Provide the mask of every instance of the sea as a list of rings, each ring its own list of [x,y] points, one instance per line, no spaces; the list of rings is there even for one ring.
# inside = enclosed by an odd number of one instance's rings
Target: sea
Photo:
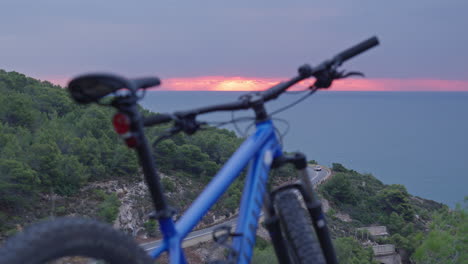
[[[282,135],[283,149],[289,152],[300,151],[306,154],[309,160],[313,159],[326,166],[330,166],[335,162],[362,173],[370,173],[386,184],[403,184],[411,194],[444,203],[452,207],[461,202],[468,193],[468,93],[458,92],[343,92],[323,91],[312,95],[303,101],[273,116],[278,130]],[[140,104],[145,108],[154,112],[171,112],[233,101],[237,99],[246,92],[162,91],[153,90],[148,92]],[[212,122],[228,121],[245,116],[253,116],[251,111],[240,111],[234,113],[228,112],[203,115],[197,119]],[[267,109],[270,113],[294,102],[303,96],[303,93],[286,93],[274,101],[267,103]],[[235,131],[240,136],[250,135],[253,131],[250,121],[237,124],[238,130],[232,124],[225,127]]]

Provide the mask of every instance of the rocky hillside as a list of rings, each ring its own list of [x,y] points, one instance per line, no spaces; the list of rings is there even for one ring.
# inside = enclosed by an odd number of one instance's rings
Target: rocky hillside
[[[111,127],[112,109],[100,107],[95,105],[79,106],[72,102],[65,89],[47,82],[42,82],[16,72],[7,72],[0,70],[0,144],[0,218],[0,238],[4,238],[14,233],[23,226],[40,219],[58,215],[70,215],[79,214],[111,222],[132,234],[138,233],[147,220],[146,216],[151,210],[145,188],[141,182],[141,178],[135,153],[125,147]],[[223,129],[209,128],[192,136],[180,134],[162,142],[153,150],[159,169],[163,176],[162,182],[175,208],[181,211],[186,208],[215,173],[239,145],[243,139],[237,137],[234,132]],[[241,177],[215,207],[212,213],[204,219],[203,224],[209,224],[235,213],[240,197],[243,179]],[[147,136],[150,142],[154,141],[168,126],[147,129]],[[276,180],[290,177],[289,170],[285,168],[273,175]],[[154,222],[145,224],[150,230]],[[142,109],[144,114],[150,113]]]

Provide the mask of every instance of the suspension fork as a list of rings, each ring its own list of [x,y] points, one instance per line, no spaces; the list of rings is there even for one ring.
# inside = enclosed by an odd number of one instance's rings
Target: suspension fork
[[[307,160],[305,155],[301,153],[297,153],[293,155],[284,155],[274,159],[272,166],[274,168],[282,166],[288,163],[292,163],[298,171],[300,181],[297,183],[289,184],[276,189],[270,194],[269,201],[274,201],[276,194],[287,189],[296,189],[301,193],[310,216],[326,261],[329,264],[338,264],[330,235],[330,234],[322,208],[321,202],[318,198],[313,186],[309,172],[307,168]],[[270,202],[266,207],[266,218],[265,223],[273,242],[276,254],[281,263],[289,263],[289,259],[287,255],[284,251],[284,240],[281,233],[279,219],[276,214],[274,206]]]
[[[298,171],[301,176],[301,186],[300,190],[305,202],[310,215],[313,220],[313,224],[323,252],[327,263],[330,264],[338,264],[336,256],[328,227],[326,221],[324,213],[322,209],[322,204],[313,188],[313,186],[307,167]]]
[[[265,218],[264,223],[272,241],[277,258],[281,264],[289,264],[290,262],[288,254],[286,248],[285,241],[282,234],[281,229],[279,218],[275,211],[274,207],[271,203],[272,199],[271,195],[265,194],[264,202],[264,206]]]

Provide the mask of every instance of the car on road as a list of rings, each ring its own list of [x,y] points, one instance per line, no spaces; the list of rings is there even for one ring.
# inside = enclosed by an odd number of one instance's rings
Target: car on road
[[[320,171],[323,169],[319,166],[317,165],[313,167],[314,171]]]

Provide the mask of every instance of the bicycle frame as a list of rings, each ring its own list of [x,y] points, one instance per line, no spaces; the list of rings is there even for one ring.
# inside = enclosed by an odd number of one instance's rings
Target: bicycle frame
[[[83,104],[94,102],[116,108],[125,115],[114,116],[114,129],[125,141],[128,146],[136,150],[156,212],[153,217],[158,219],[163,237],[163,244],[151,253],[151,257],[156,258],[166,251],[170,251],[170,263],[187,263],[182,249],[182,241],[240,174],[243,169],[251,162],[241,200],[241,206],[231,253],[228,257],[238,263],[245,263],[250,261],[255,243],[255,235],[264,197],[269,201],[270,197],[266,195],[266,184],[271,166],[278,167],[285,163],[293,163],[302,176],[302,181],[308,191],[313,192],[312,184],[307,173],[307,161],[303,153],[290,158],[283,155],[281,147],[276,136],[272,122],[264,107],[264,103],[275,99],[289,88],[301,81],[311,77],[317,78],[306,97],[320,89],[330,87],[334,80],[363,74],[359,72],[336,71],[338,67],[345,61],[379,44],[377,37],[373,37],[337,54],[315,67],[305,64],[298,69],[298,75],[287,81],[279,83],[260,93],[243,95],[238,101],[219,105],[214,105],[172,114],[159,114],[143,119],[138,110],[137,103],[143,96],[136,94],[140,90],[159,85],[160,79],[153,77],[128,80],[119,76],[107,74],[90,74],[81,76],[71,81],[68,87],[74,100]],[[144,134],[143,127],[174,121],[174,125],[167,135],[158,137],[161,139],[179,132],[192,134],[203,124],[196,121],[196,115],[218,111],[231,111],[251,109],[255,111],[257,131],[245,141],[207,186],[176,224],[172,219],[173,213],[166,201],[149,146]],[[301,191],[328,263],[337,263],[330,237],[323,215],[320,202],[312,195],[308,195],[302,185],[290,184],[289,188],[295,188]],[[289,258],[282,250],[284,248],[279,219],[274,217],[275,209],[271,204],[266,204],[267,226],[275,246],[275,252],[279,260],[287,263]],[[111,103],[102,103],[100,99],[123,88],[127,88],[128,94],[116,97]],[[284,110],[304,99],[303,98],[279,111]]]
[[[234,257],[237,263],[249,263],[253,253],[253,248],[255,244],[256,232],[264,197],[270,166],[274,158],[282,155],[282,150],[275,134],[273,125],[271,120],[256,123],[256,131],[253,135],[246,139],[219,172],[215,176],[179,220],[174,224],[170,218],[159,219],[160,228],[164,238],[162,244],[150,254],[155,259],[168,249],[170,256],[170,263],[187,263],[182,248],[183,240],[234,181],[246,166],[250,162],[242,197],[240,211],[236,227],[236,233],[241,235],[233,238]]]

